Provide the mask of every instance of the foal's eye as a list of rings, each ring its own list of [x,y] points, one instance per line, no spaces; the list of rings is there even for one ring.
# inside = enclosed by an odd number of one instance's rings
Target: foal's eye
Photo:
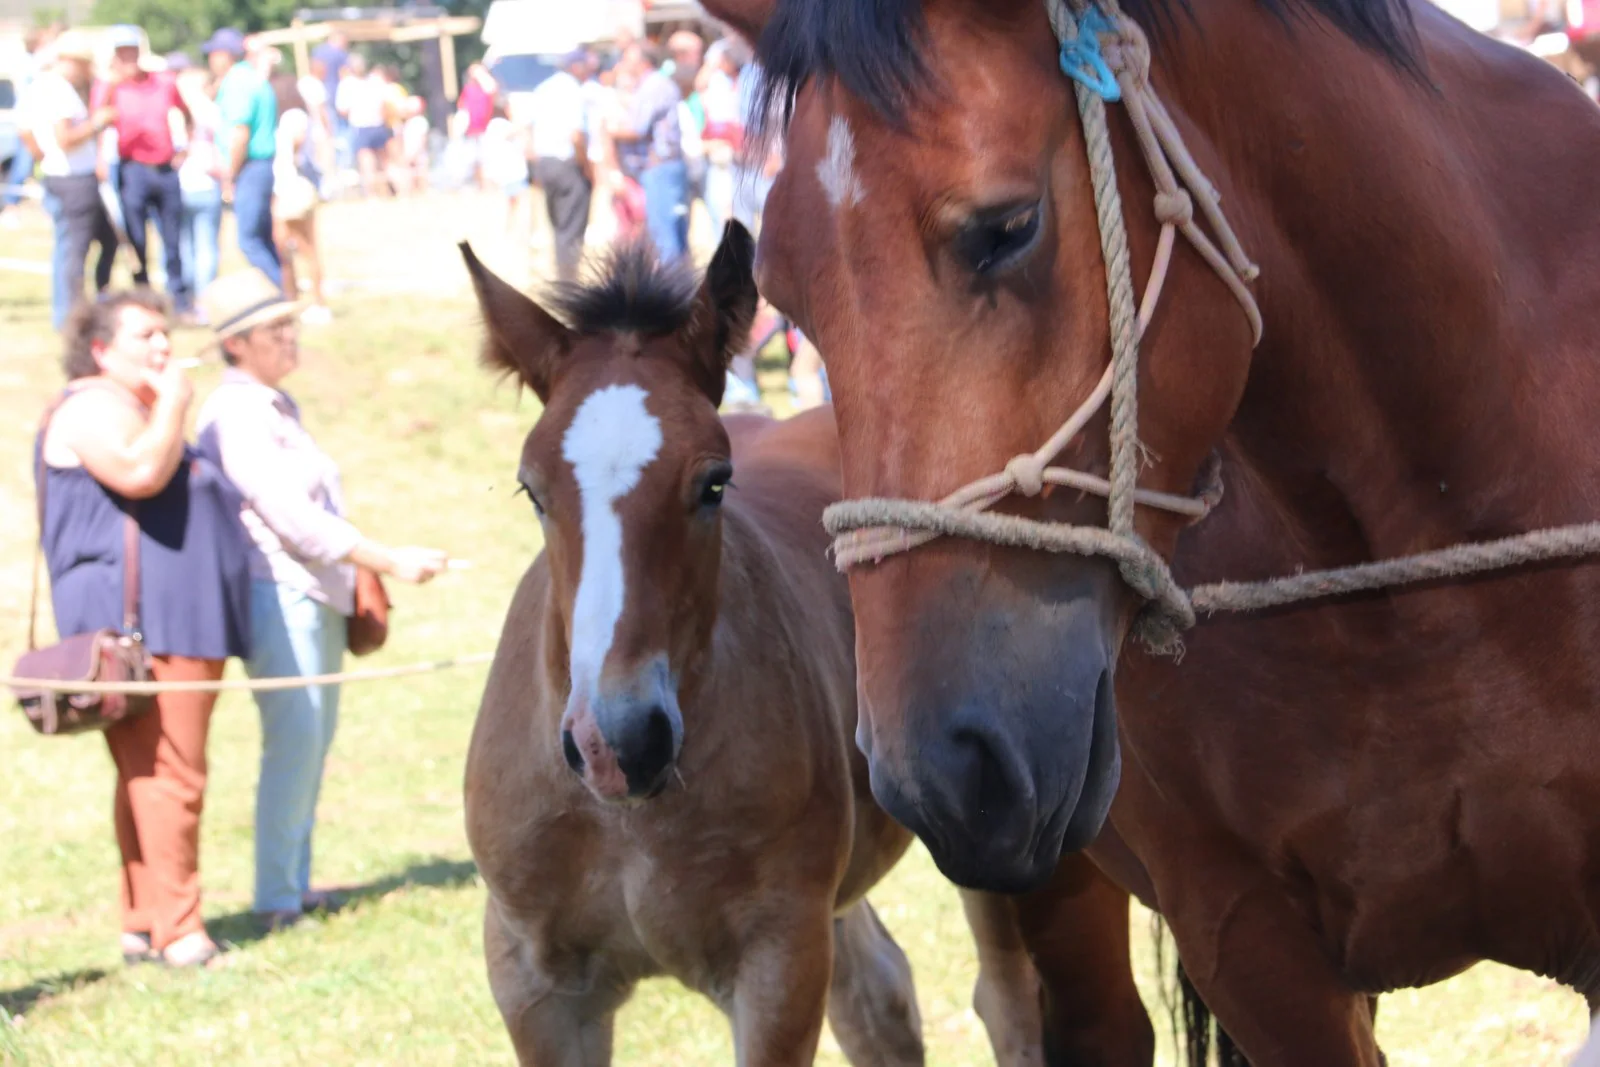
[[[727,487],[731,484],[732,472],[731,468],[724,466],[713,469],[705,476],[697,503],[703,508],[717,508],[723,503]]]
[[[529,487],[526,483],[521,483],[513,495],[526,495],[535,510],[536,516],[542,520],[545,516],[545,510],[538,498]]]
[[[1036,201],[1026,205],[980,210],[956,233],[954,245],[957,255],[968,268],[978,275],[994,275],[1016,265],[1035,244],[1041,231],[1042,205]]]

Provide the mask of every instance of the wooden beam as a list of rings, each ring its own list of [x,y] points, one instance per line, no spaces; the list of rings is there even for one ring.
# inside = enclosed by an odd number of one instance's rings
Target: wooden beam
[[[458,100],[459,90],[454,38],[451,34],[441,35],[439,42],[442,87],[446,101],[453,105]]]
[[[295,37],[293,43],[293,52],[297,78],[304,77],[310,73],[309,61],[309,47],[304,33],[305,25],[298,17],[291,22],[291,29],[295,31]]]

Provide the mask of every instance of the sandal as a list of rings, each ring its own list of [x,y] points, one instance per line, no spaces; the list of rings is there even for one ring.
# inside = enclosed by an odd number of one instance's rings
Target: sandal
[[[173,968],[199,968],[207,966],[222,953],[222,949],[203,931],[197,931],[177,939],[155,955],[162,966]]]
[[[120,936],[120,947],[124,964],[128,966],[157,962],[161,955],[153,950],[148,933],[124,932]]]

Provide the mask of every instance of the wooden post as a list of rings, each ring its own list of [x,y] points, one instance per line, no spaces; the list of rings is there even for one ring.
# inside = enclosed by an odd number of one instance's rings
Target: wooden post
[[[454,41],[450,26],[442,20],[439,25],[439,44],[441,68],[441,78],[447,103],[453,108],[458,98],[459,90]]]
[[[291,20],[291,28],[295,35],[292,44],[297,76],[303,77],[310,73],[309,62],[309,52],[305,32],[305,23],[297,17]]]

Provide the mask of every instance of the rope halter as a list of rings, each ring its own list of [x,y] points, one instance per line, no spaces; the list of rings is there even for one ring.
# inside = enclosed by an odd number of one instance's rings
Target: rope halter
[[[1143,31],[1110,0],[1069,6],[1068,0],[1046,0],[1052,27],[1059,41],[1061,70],[1072,79],[1085,138],[1107,282],[1112,358],[1090,395],[1037,451],[1013,457],[1001,472],[970,483],[935,503],[872,497],[836,503],[823,514],[840,571],[910,550],[944,535],[998,544],[1115,559],[1123,580],[1150,604],[1140,621],[1140,635],[1157,651],[1177,652],[1180,632],[1196,621],[1192,599],[1175,582],[1165,561],[1134,532],[1135,504],[1164,510],[1197,521],[1221,499],[1221,485],[1215,458],[1200,496],[1189,497],[1141,489],[1136,484],[1142,456],[1137,434],[1138,341],[1149,325],[1169,271],[1176,234],[1182,234],[1240,302],[1257,342],[1262,330],[1260,313],[1247,284],[1258,275],[1220,208],[1220,196],[1190,156],[1172,119],[1149,82],[1150,49]],[[1105,104],[1123,102],[1156,189],[1153,210],[1161,226],[1156,253],[1142,299],[1136,303]],[[1106,528],[1037,521],[988,510],[1011,494],[1036,497],[1054,485],[1104,497],[1109,504]],[[1051,464],[1110,399],[1110,478]]]

